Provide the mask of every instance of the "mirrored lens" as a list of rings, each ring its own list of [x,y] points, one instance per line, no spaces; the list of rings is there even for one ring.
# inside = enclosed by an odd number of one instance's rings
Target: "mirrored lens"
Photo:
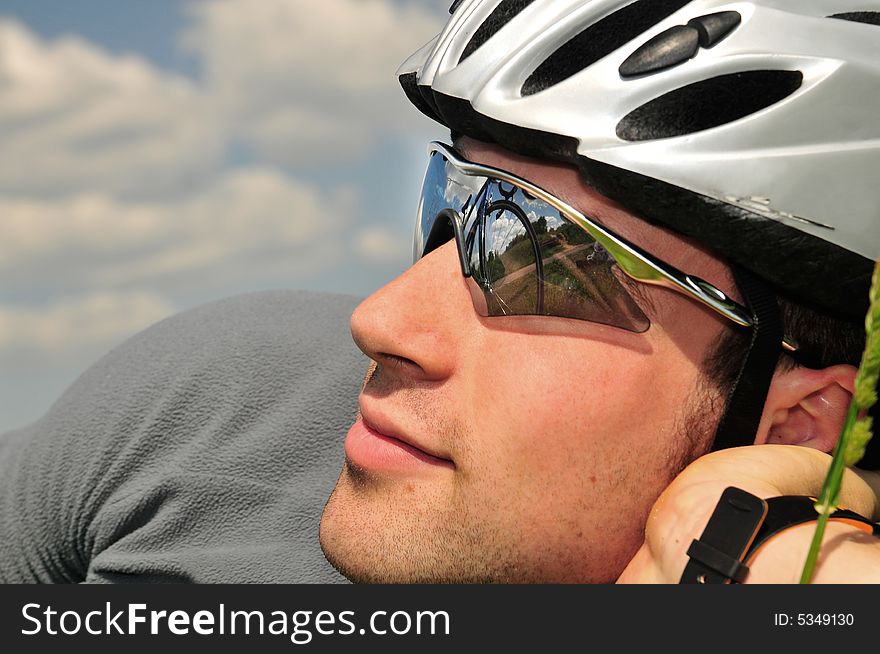
[[[426,172],[418,209],[413,249],[413,261],[416,261],[452,238],[454,233],[450,220],[457,216],[460,222],[462,217],[470,214],[481,187],[487,182],[487,178],[467,175],[461,172],[445,160],[442,154],[436,152],[431,155]]]
[[[420,204],[414,253],[418,258],[452,238],[453,230],[448,225],[450,215],[455,216],[460,228],[459,246],[473,280],[484,296],[484,303],[475,298],[474,305],[480,314],[490,316],[513,315],[541,315],[580,319],[639,332],[646,331],[651,324],[622,283],[626,277],[609,253],[582,228],[567,218],[552,206],[511,183],[491,178],[465,175],[439,154],[434,154],[429,165]]]

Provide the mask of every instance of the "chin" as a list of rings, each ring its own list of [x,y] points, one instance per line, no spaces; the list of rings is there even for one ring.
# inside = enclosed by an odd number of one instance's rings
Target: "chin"
[[[326,558],[343,576],[356,583],[420,583],[436,581],[429,573],[428,566],[417,563],[426,556],[427,527],[432,521],[429,516],[400,509],[398,493],[388,489],[368,475],[364,476],[361,471],[347,466],[343,471],[332,494],[326,504],[320,521],[319,542]],[[409,499],[408,508],[412,509],[419,505],[424,509],[425,501]]]
[[[346,467],[325,507],[320,524],[320,543],[327,560],[344,576],[356,583],[613,583],[641,544],[644,525],[618,515],[603,520],[598,515],[591,518],[592,528],[549,519],[523,521],[520,512],[499,512],[497,502],[489,502],[482,510],[474,503],[446,496],[441,485],[372,483]],[[523,524],[532,524],[534,529],[524,529]]]

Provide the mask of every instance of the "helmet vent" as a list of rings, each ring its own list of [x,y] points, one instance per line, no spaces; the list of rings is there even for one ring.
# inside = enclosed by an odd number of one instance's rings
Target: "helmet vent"
[[[838,19],[875,25],[880,26],[880,12],[876,11],[863,11],[859,12],[852,12],[835,14],[828,17]]]
[[[565,80],[621,47],[689,3],[691,0],[637,0],[592,24],[558,49],[536,68],[526,80],[521,90],[523,96],[531,95],[547,89]]]
[[[768,70],[756,70],[719,76],[691,84],[672,91],[652,100],[632,111],[619,122],[616,130],[618,137],[627,141],[643,141],[681,136],[726,124],[752,114],[780,101],[795,92],[802,85],[803,75],[798,71]]]
[[[524,9],[535,0],[503,0],[479,27],[468,42],[459,60],[459,64],[468,57]]]

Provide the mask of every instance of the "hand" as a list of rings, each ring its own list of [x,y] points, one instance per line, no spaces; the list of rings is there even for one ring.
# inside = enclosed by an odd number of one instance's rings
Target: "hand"
[[[686,553],[693,539],[699,538],[724,489],[729,486],[735,486],[762,498],[784,495],[818,495],[832,457],[808,447],[773,445],[760,445],[729,449],[711,453],[695,461],[682,472],[659,497],[649,516],[644,544],[618,579],[618,583],[678,583],[688,559]],[[823,542],[822,552],[813,579],[814,583],[880,582],[880,540],[845,524],[829,522]],[[788,529],[768,543],[753,561],[746,583],[798,583],[816,523],[812,522]],[[862,515],[876,517],[879,508],[880,474],[846,471],[842,486],[840,504]]]

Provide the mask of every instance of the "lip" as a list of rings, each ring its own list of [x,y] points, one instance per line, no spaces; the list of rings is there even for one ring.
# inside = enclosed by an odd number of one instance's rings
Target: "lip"
[[[348,432],[345,442],[346,457],[354,464],[365,469],[381,471],[409,471],[428,470],[432,468],[455,469],[453,461],[438,452],[426,448],[400,430],[377,411],[365,410],[362,402],[361,409],[361,418],[354,423]]]

